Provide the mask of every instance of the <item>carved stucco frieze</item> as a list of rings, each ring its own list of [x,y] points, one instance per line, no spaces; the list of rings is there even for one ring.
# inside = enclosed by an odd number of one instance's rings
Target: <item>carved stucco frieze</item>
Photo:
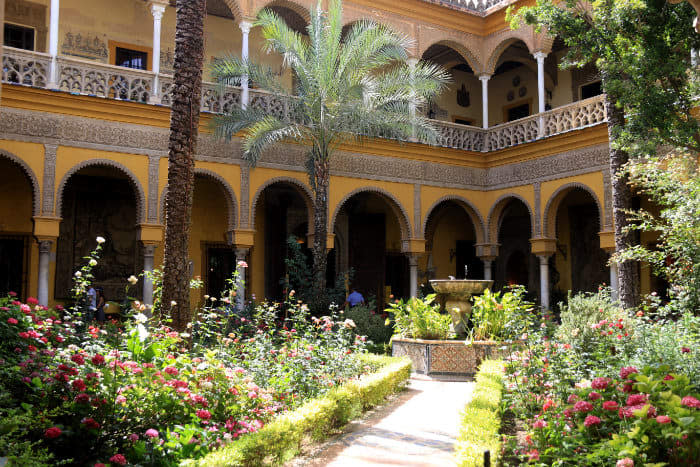
[[[534,192],[534,197],[535,201],[534,205],[535,217],[535,237],[539,237],[542,235],[541,222],[541,209],[540,205],[541,201],[541,183],[538,181],[533,184]]]
[[[158,200],[159,178],[159,167],[160,155],[155,155],[149,155],[148,178],[148,211],[147,215],[149,223],[158,224]]]
[[[54,215],[54,197],[55,181],[56,155],[58,146],[54,144],[47,144],[43,146],[45,147],[44,160],[43,183],[42,192],[43,196],[42,201],[42,214],[48,216]]]

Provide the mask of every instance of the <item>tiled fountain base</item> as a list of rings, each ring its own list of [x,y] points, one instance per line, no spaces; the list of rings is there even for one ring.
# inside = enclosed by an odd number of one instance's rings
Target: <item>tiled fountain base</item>
[[[413,368],[416,373],[431,375],[443,375],[470,376],[475,374],[482,360],[492,357],[497,359],[503,352],[501,343],[476,341],[469,344],[456,340],[448,341],[396,338],[392,339],[392,356],[406,356],[410,358],[413,364]]]

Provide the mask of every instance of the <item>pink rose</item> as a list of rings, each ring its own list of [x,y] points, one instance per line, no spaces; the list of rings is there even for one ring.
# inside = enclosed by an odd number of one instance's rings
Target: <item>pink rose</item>
[[[634,367],[629,366],[631,367],[624,367],[620,369],[620,375],[621,379],[626,380],[631,374],[638,373],[638,370]]]
[[[28,297],[27,301],[27,305],[28,304],[33,306],[38,304],[38,300],[36,298],[32,297]]]
[[[170,375],[175,376],[179,374],[179,373],[178,369],[174,367],[169,366],[164,369],[164,372]]]
[[[127,461],[125,457],[121,454],[116,454],[109,459],[110,463],[111,463],[122,466],[127,464]]]
[[[18,324],[18,320],[14,318],[8,318],[7,321],[7,323],[11,324],[15,325],[13,324]]]
[[[624,458],[619,460],[618,460],[616,464],[616,467],[634,467],[634,461],[630,458]]]
[[[690,396],[687,396],[682,399],[681,404],[687,407],[692,408],[700,409],[700,401],[694,397]]]
[[[585,427],[589,427],[594,425],[598,425],[601,423],[601,419],[598,417],[593,415],[589,415],[585,418],[584,423]]]
[[[547,425],[546,421],[545,421],[541,419],[537,419],[533,424],[533,428],[536,429],[540,429],[546,427]]]
[[[575,412],[589,412],[593,410],[593,406],[590,402],[584,401],[578,401],[574,406],[574,408],[573,408]]]
[[[614,401],[604,401],[602,405],[604,410],[614,411],[618,409],[619,407],[618,403]]]
[[[201,419],[203,420],[207,420],[211,419],[211,414],[208,410],[202,409],[196,411],[196,415]]]
[[[662,424],[667,424],[671,422],[671,421],[670,417],[664,415],[660,415],[656,417],[656,419],[657,423]]]
[[[593,380],[591,384],[591,389],[603,390],[607,388],[610,382],[608,378],[600,377],[598,377]]]
[[[633,394],[628,397],[626,403],[627,406],[633,406],[637,405],[644,404],[648,401],[648,395],[644,394]]]
[[[157,430],[151,428],[151,429],[146,430],[145,435],[146,437],[151,438],[158,438],[159,436],[159,434]]]
[[[601,394],[598,393],[594,391],[593,390],[590,394],[589,392],[588,398],[591,400],[597,400],[601,398],[602,397]]]
[[[567,402],[570,404],[575,404],[579,399],[578,395],[572,394],[568,396]]]

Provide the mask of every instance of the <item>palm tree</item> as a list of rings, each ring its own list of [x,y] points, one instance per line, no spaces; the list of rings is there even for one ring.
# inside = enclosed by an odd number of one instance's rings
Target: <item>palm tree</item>
[[[194,178],[194,155],[196,151],[199,124],[204,43],[203,38],[206,7],[206,0],[176,0],[176,34],[174,86],[170,126],[168,180],[168,189],[166,199],[166,231],[164,256],[165,260],[162,287],[162,309],[170,311],[174,327],[179,330],[184,330],[189,319],[189,285],[190,275],[187,263]]]
[[[440,92],[448,82],[448,74],[438,66],[421,62],[409,63],[407,49],[411,44],[411,40],[374,21],[362,20],[354,24],[344,36],[341,0],[331,0],[328,12],[322,11],[320,3],[311,10],[308,38],[293,30],[275,12],[265,9],[259,14],[255,26],[261,26],[267,52],[273,51],[283,55],[283,67],[291,69],[294,77],[293,98],[288,98],[291,118],[281,119],[252,107],[234,109],[215,120],[217,135],[229,139],[243,130],[243,157],[253,167],[264,151],[275,143],[293,140],[302,142],[308,146],[307,169],[314,196],[313,263],[314,287],[317,298],[325,289],[329,183],[332,153],[344,142],[372,137],[403,139],[411,136],[421,141],[433,142],[437,133],[429,120],[414,111]],[[239,58],[229,57],[214,65],[213,75],[223,85],[240,85],[242,77],[247,76],[257,87],[278,95],[289,94],[271,70]]]

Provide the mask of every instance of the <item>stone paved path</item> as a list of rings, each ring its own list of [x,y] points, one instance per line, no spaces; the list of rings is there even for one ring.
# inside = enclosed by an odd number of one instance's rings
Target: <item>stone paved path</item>
[[[324,466],[339,467],[374,466],[454,466],[453,447],[457,437],[459,424],[459,413],[471,397],[475,382],[439,381],[414,374],[407,389],[392,402],[376,410],[364,419],[351,423],[342,435],[324,445],[308,458],[296,460],[289,465],[316,467]]]

